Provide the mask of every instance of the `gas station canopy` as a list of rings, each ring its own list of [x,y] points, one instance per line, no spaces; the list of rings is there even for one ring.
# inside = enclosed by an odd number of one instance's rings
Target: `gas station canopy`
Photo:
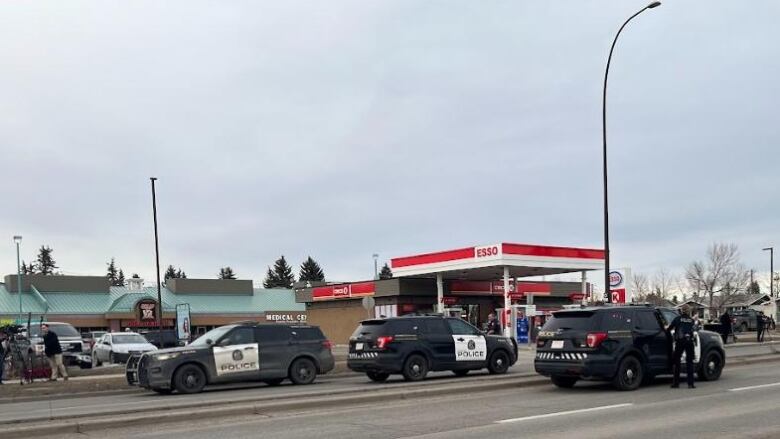
[[[549,275],[604,269],[604,250],[595,249],[504,243],[490,245],[466,247],[458,249],[394,258],[390,261],[394,277],[440,277],[446,280],[492,280],[501,279],[506,276],[514,278]]]

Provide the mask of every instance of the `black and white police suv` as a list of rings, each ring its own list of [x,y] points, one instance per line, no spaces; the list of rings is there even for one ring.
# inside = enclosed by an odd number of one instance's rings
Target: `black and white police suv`
[[[446,318],[439,315],[427,316],[407,316],[363,321],[350,338],[347,366],[353,371],[365,373],[371,380],[379,382],[386,381],[390,374],[400,373],[408,381],[423,380],[429,371],[452,370],[457,376],[464,376],[471,370],[486,368],[493,374],[504,374],[517,358],[517,348],[510,338],[496,335],[487,335],[468,323],[458,318]]]
[[[539,333],[535,361],[535,372],[549,377],[557,387],[571,388],[579,379],[609,381],[619,390],[635,390],[643,383],[649,383],[655,376],[672,374],[673,336],[664,329],[679,313],[674,309],[646,306],[620,306],[610,307],[587,308],[555,312]],[[700,380],[710,381],[719,379],[725,363],[725,352],[721,337],[715,332],[700,330],[695,335],[695,369]],[[683,357],[682,373],[686,372]]]
[[[332,343],[325,338],[319,327],[306,325],[263,324],[249,322],[223,326],[213,329],[186,346],[159,350],[147,353],[131,355],[126,368],[127,383],[150,389],[159,393],[170,393],[175,390],[181,393],[196,393],[202,391],[205,385],[210,384],[246,381],[262,381],[270,385],[278,385],[287,378],[296,384],[311,384],[317,375],[329,372],[334,368],[334,359],[331,351]]]

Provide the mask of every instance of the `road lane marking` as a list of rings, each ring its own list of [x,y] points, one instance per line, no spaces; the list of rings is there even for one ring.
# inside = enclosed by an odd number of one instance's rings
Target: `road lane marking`
[[[633,405],[633,403],[623,403],[614,405],[602,406],[583,409],[559,412],[516,418],[501,420],[495,422],[500,424],[505,423],[510,423],[554,417],[597,411],[628,407]]]
[[[736,388],[728,389],[728,391],[735,392],[750,390],[758,389],[763,388],[780,386],[780,382],[776,383],[774,383],[759,385],[751,386]]]

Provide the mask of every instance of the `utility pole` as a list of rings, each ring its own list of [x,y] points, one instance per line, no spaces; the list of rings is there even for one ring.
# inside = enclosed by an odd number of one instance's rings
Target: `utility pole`
[[[158,301],[157,306],[158,310],[157,314],[158,334],[161,349],[163,345],[162,326],[162,319],[163,307],[161,295],[160,265],[159,258],[158,229],[157,221],[156,198],[155,182],[158,178],[150,176],[152,193],[153,213],[155,244],[156,268],[157,292]]]
[[[774,298],[774,279],[773,258],[773,247],[768,247],[763,249],[765,251],[769,251],[770,253],[770,298]]]

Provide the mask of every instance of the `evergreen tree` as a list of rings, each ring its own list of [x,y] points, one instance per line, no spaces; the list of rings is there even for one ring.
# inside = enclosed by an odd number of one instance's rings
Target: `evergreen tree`
[[[120,269],[117,276],[116,283],[115,285],[118,286],[125,286],[125,276],[122,269]]]
[[[299,279],[302,282],[312,282],[316,281],[319,282],[324,281],[325,277],[322,269],[318,263],[309,256],[306,261],[303,262],[300,268],[300,272]]]
[[[186,279],[187,277],[186,273],[183,270],[179,269],[178,269],[176,273],[176,277],[179,278]]]
[[[760,287],[757,281],[752,281],[749,285],[747,289],[747,293],[750,294],[760,294]]]
[[[178,276],[175,268],[171,265],[169,265],[165,272],[164,276],[164,280],[166,280],[170,278],[177,278]]]
[[[389,279],[393,277],[393,275],[392,271],[387,263],[385,263],[382,268],[379,274],[379,279]]]
[[[115,259],[112,257],[109,263],[107,263],[107,272],[106,276],[112,286],[116,286],[118,275],[118,271],[115,263]]]
[[[54,269],[59,268],[56,264],[56,261],[54,260],[52,254],[54,250],[47,246],[41,246],[39,253],[37,257],[37,263],[36,265],[39,273],[45,275],[54,275]]]
[[[267,288],[284,288],[289,289],[295,281],[294,275],[290,266],[283,255],[274,263],[273,272],[270,267],[263,285]]]
[[[264,278],[263,284],[264,288],[276,288],[279,282],[279,281],[274,272],[269,266],[268,268],[265,279]]]
[[[31,263],[25,265],[25,261],[22,261],[21,267],[21,271],[23,275],[30,275],[35,274],[36,269],[35,265],[31,262]]]
[[[237,279],[237,278],[234,272],[231,267],[227,266],[228,267],[221,268],[220,271],[218,279],[230,280],[234,280]]]

